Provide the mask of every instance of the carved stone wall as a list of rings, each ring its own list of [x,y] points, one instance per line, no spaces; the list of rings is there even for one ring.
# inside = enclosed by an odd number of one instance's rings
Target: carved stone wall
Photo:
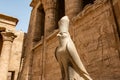
[[[24,51],[25,53],[22,58],[23,61],[22,65],[23,63],[22,70],[20,72],[19,76],[19,80],[24,80],[29,79],[29,76],[27,76],[31,74],[31,67],[32,61],[31,63],[32,51],[32,46],[34,41],[34,37],[33,37],[35,29],[35,23],[34,25],[35,21],[35,17],[36,19],[35,15],[36,17],[35,12],[37,10],[33,9],[31,15],[29,27],[28,32],[26,36],[25,42],[24,45],[25,50]]]
[[[80,12],[82,11],[83,5],[82,7],[83,3],[83,0],[64,0],[65,2],[65,15],[66,15],[71,19],[75,16]]]
[[[11,80],[11,78],[12,76],[12,79],[17,80],[17,79],[19,72],[20,67],[21,57],[23,53],[23,44],[25,37],[25,33],[21,31],[16,30],[15,28],[17,24],[18,20],[17,18],[13,18],[13,17],[2,14],[0,14],[0,80],[9,80],[7,79]]]
[[[116,3],[114,0],[114,6],[113,7],[115,20],[116,22],[117,27],[118,26],[117,30],[118,28],[119,35],[120,37],[120,14],[119,16],[120,12],[120,4],[119,6],[120,2],[120,1],[116,1]]]
[[[71,9],[65,10],[65,15],[66,13],[71,16],[72,16],[70,26],[70,31],[72,38],[76,45],[79,55],[82,60],[82,61],[90,75],[94,80],[119,80],[120,78],[120,58],[120,54],[119,49],[120,51],[119,40],[119,29],[120,23],[119,25],[120,20],[120,16],[119,14],[120,10],[119,0],[97,0],[91,5],[86,5],[82,11],[78,13],[76,11],[75,15],[72,11],[71,13],[72,7],[73,5],[75,10],[78,10],[78,5],[79,4],[75,3],[72,5],[67,5],[67,7]],[[34,39],[41,36],[36,35],[39,34],[38,26],[34,26],[39,22],[36,22],[36,20],[34,16],[37,16],[35,9],[36,9],[38,5],[36,4],[33,9],[31,17],[30,26],[28,32],[28,37],[26,41],[28,47],[26,49],[26,54],[27,54],[24,59],[25,64],[21,73],[22,74],[22,78],[18,80],[61,80],[61,74],[59,66],[55,58],[54,53],[55,49],[58,44],[58,41],[56,35],[58,31],[54,28],[47,27],[53,25],[52,21],[55,22],[55,17],[51,19],[51,17],[49,18],[44,18],[49,20],[52,22],[44,22],[45,24],[44,28],[45,30],[44,34],[42,38],[36,42],[34,42]],[[54,11],[49,10],[51,12],[46,14],[46,9],[44,9],[44,6],[47,6],[47,4],[40,2],[43,5],[43,10],[45,11],[45,15],[53,16]],[[74,0],[70,1],[65,0],[65,4],[70,4]],[[48,33],[50,32],[45,32],[49,29],[52,31],[49,35]],[[27,68],[29,68],[29,71],[27,71]],[[49,6],[50,4],[52,2],[49,2]],[[46,37],[46,33],[48,34],[47,36]],[[74,1],[77,2],[77,0]],[[36,44],[31,44],[34,43]]]
[[[33,55],[32,69],[32,74],[31,79],[34,80],[41,80],[43,70],[42,69],[43,66],[42,65],[43,61],[42,63],[42,57],[43,49],[42,51],[43,48],[41,44],[39,47],[35,48]]]
[[[120,44],[115,40],[118,39],[118,36],[115,35],[118,35],[114,33],[116,33],[116,27],[112,12],[111,11],[110,6],[108,4],[104,4],[106,5],[97,8],[97,11],[95,8],[95,12],[93,11],[90,13],[85,13],[83,14],[87,17],[82,18],[82,17],[78,19],[78,20],[73,23],[75,23],[74,28],[75,33],[74,34],[75,38],[75,42],[77,46],[78,50],[79,54],[80,52],[80,57],[81,57],[83,61],[86,66],[87,69],[91,76],[94,80],[118,80],[120,77],[118,73],[120,72],[120,68],[119,70],[120,65],[119,62],[120,62],[118,46]],[[78,23],[80,24],[75,24]],[[102,10],[99,10],[100,9]]]
[[[58,64],[56,60],[55,56],[54,52],[55,54],[56,45],[58,45],[58,41],[56,37],[56,36],[55,32],[52,36],[47,39],[47,41],[45,49],[46,53],[45,51],[46,56],[45,63],[45,80],[55,80],[53,79],[58,80],[60,80],[61,77],[59,64]],[[57,71],[54,71],[55,70]]]

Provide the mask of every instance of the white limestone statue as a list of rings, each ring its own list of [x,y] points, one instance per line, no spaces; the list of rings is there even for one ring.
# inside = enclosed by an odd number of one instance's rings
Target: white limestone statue
[[[68,31],[69,25],[69,20],[67,16],[63,16],[65,17],[62,17],[60,21],[58,22],[59,28],[59,33],[57,35],[59,39],[59,45],[56,49],[55,52],[55,56],[61,68],[62,78],[62,80],[92,80],[92,78],[90,77],[82,63],[81,59],[80,58],[73,42]]]

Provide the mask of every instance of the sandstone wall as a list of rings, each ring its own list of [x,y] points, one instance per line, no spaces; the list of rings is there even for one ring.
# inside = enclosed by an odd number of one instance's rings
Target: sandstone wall
[[[79,54],[80,52],[80,57],[81,57],[87,69],[91,76],[94,80],[119,80],[120,76],[119,76],[120,71],[119,67],[120,67],[119,61],[120,62],[119,54],[119,50],[118,33],[116,33],[116,27],[117,27],[115,23],[112,11],[110,6],[109,3],[106,3],[102,6],[100,6],[96,8],[95,6],[90,8],[91,9],[87,10],[89,12],[84,12],[82,17],[79,17],[82,15],[77,15],[79,16],[74,23],[74,30],[75,42],[77,46],[78,50]],[[93,7],[96,10],[92,10]],[[86,17],[83,17],[84,16]]]
[[[119,10],[120,6],[119,3],[120,1],[118,0],[115,1],[110,3],[109,0],[100,0],[102,1],[97,0],[94,4],[85,6],[84,10],[81,12],[71,20],[70,29],[71,36],[76,45],[80,57],[87,70],[91,76],[94,80],[119,80],[120,78],[120,68],[119,70],[120,64],[120,57],[119,49],[120,51],[119,40],[119,21],[120,23],[119,14]],[[36,34],[35,36],[37,27],[36,28],[34,23],[35,23],[33,18],[32,18],[30,23],[30,27],[28,33],[28,40],[27,44],[33,47],[27,47],[26,52],[27,55],[25,59],[24,58],[25,63],[22,74],[24,76],[19,80],[61,80],[61,74],[59,65],[56,60],[54,55],[55,49],[58,45],[58,41],[56,35],[58,31],[53,31],[53,33],[42,38],[41,39],[41,40],[33,43],[35,43],[33,46],[32,41],[37,36]],[[32,67],[28,69],[31,71],[26,71],[28,67]],[[37,14],[33,13],[34,17]],[[46,26],[43,27],[47,27],[47,24]]]
[[[42,60],[43,62],[42,58],[43,48],[41,43],[38,48],[37,46],[34,51],[33,56],[32,69],[32,80],[41,80],[43,70],[42,69],[43,67],[42,62],[43,64]]]
[[[58,41],[56,35],[56,33],[52,33],[54,34],[52,35],[51,36],[47,38],[45,49],[46,53],[45,51],[46,56],[45,59],[46,57],[45,64],[45,80],[55,80],[53,79],[57,80],[60,80],[61,77],[59,64],[58,64],[56,59],[55,58],[55,51],[57,44],[58,46]]]
[[[35,45],[33,49],[34,53],[33,51],[33,56],[32,71],[32,80],[43,80],[43,79],[47,80],[51,80],[56,79],[54,80],[59,80],[61,77],[59,66],[55,58],[54,54],[56,46],[58,43],[56,36],[56,32],[58,32],[59,31],[55,31],[55,34],[54,32],[51,36],[47,37],[46,43],[44,46],[44,42],[42,42],[43,40],[36,45]],[[55,70],[57,71],[54,71]]]
[[[1,14],[0,15],[0,27],[3,27],[7,29],[8,30],[15,30],[15,27],[18,21],[16,18],[9,16]]]
[[[115,29],[116,29],[116,25],[115,23],[113,14],[109,3],[105,3],[104,5],[101,3],[102,4],[90,6],[88,10],[85,9],[85,10],[73,19],[73,25],[70,27],[75,27],[70,29],[73,29],[73,31],[71,30],[72,35],[80,56],[86,68],[90,74],[93,79],[98,80],[117,80],[120,78],[119,74],[120,70],[119,68],[120,66],[119,61],[120,63],[119,57],[118,44],[119,44],[116,40],[118,36]],[[51,38],[48,38],[47,42],[46,40],[45,53],[42,54],[45,54],[45,60],[44,65],[45,65],[43,69],[45,69],[44,72],[45,80],[60,80],[61,78],[60,73],[60,69],[58,64],[55,58],[54,53],[57,44],[58,44],[56,36],[52,36]],[[41,55],[39,54],[35,56],[37,57]],[[33,63],[33,65],[36,65],[36,63]],[[34,68],[32,69],[36,69],[38,68]],[[36,80],[38,79],[34,79],[32,80]],[[36,53],[33,54],[37,54],[37,51]],[[57,34],[52,34],[55,35]],[[33,75],[35,76],[34,73]]]
[[[10,57],[9,66],[9,71],[15,71],[15,76],[14,80],[17,80],[18,75],[20,67],[21,55],[22,57],[23,49],[24,35],[25,34],[21,31],[16,31],[15,33],[17,36],[14,41],[12,45],[12,49]]]
[[[28,33],[27,32],[25,42],[24,45],[24,49],[25,47],[24,51],[25,50],[23,55],[22,58],[23,63],[22,61],[23,66],[22,64],[22,70],[20,71],[19,78],[21,80],[25,80],[29,78],[28,76],[31,70],[30,69],[31,64],[30,66],[31,63],[30,60],[31,62],[32,51],[32,47],[33,41],[32,43],[33,39],[33,31],[31,30],[34,30],[34,26],[32,25],[34,25],[32,21],[33,19],[34,21],[34,18],[35,14],[31,14],[31,17],[29,26]]]
[[[114,1],[114,6],[113,7],[114,11],[114,15],[116,23],[116,25],[119,27],[117,29],[119,33],[119,38],[120,36],[120,1],[119,0],[115,0],[117,1]]]
[[[7,55],[5,55],[5,59],[7,60],[2,60],[0,62],[3,63],[3,68],[1,70],[5,71],[2,73],[0,73],[0,75],[4,75],[5,76],[0,76],[0,79],[3,79],[3,77],[8,78],[8,79],[12,77],[14,80],[17,80],[18,75],[20,66],[21,58],[21,56],[23,52],[23,43],[25,38],[24,36],[24,32],[20,31],[17,31],[15,28],[17,24],[18,20],[18,19],[13,17],[2,14],[0,14],[0,29],[1,29],[0,31],[0,58],[3,58],[4,52],[3,52],[4,50],[5,52],[4,48],[5,47],[5,49],[7,49],[6,45],[9,47],[10,47],[10,50],[11,51],[7,51],[4,53],[7,53]],[[6,34],[8,33],[9,35],[9,32],[17,36],[16,37],[15,39],[14,39],[12,44],[10,45],[10,44],[3,45],[5,44],[3,44],[5,40],[4,39],[3,34],[2,36],[2,32],[6,33]],[[11,36],[7,36],[7,38],[9,37]],[[8,63],[3,62],[5,61]],[[8,58],[8,62],[7,59],[7,57]],[[7,67],[4,66],[7,65]],[[9,46],[11,46],[13,47],[11,47]],[[1,50],[3,50],[2,52]],[[2,65],[1,66],[2,68]],[[12,74],[14,75],[11,75]]]

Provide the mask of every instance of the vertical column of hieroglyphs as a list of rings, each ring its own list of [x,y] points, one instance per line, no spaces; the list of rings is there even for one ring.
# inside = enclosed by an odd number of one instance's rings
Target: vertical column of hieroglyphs
[[[8,68],[10,55],[12,46],[12,43],[15,37],[16,36],[12,33],[10,32],[1,32],[1,34],[3,38],[3,44],[0,58],[0,80],[7,80]]]

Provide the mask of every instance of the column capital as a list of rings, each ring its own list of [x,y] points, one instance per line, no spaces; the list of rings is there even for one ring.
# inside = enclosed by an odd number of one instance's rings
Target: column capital
[[[9,32],[1,32],[2,38],[3,36],[3,41],[9,41],[13,42],[14,38],[18,37],[15,35],[13,34],[15,33]]]
[[[44,9],[45,11],[49,9],[56,9],[57,7],[56,8],[57,4],[57,0],[44,0],[43,3]]]

